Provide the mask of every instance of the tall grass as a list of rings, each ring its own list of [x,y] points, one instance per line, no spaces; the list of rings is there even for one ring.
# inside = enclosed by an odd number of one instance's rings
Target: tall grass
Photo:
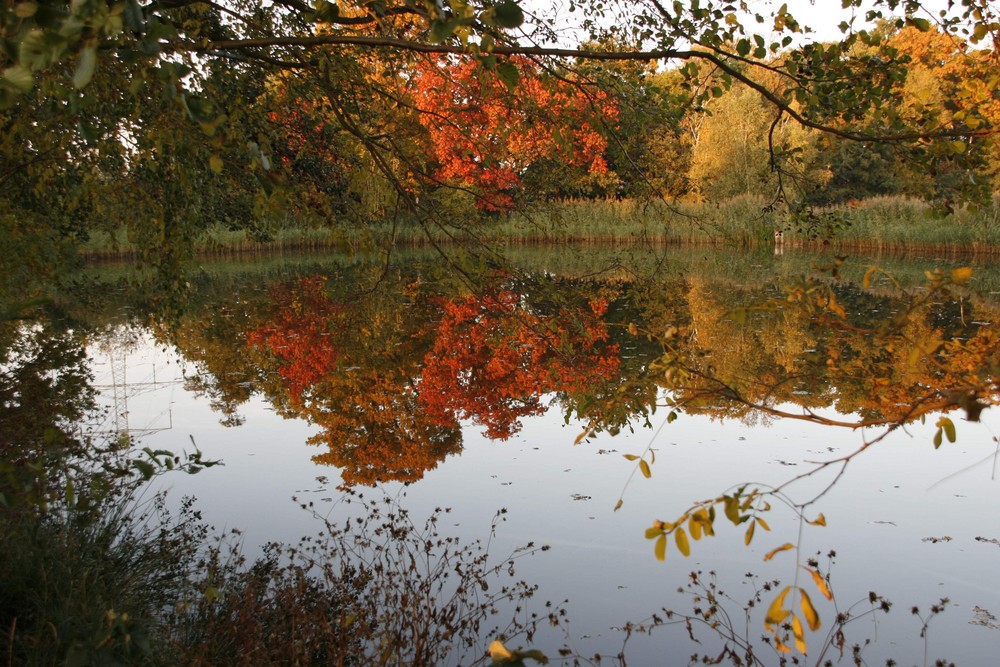
[[[839,213],[847,224],[832,240],[836,244],[870,249],[883,252],[922,248],[939,250],[970,251],[993,254],[1000,251],[1000,200],[985,208],[964,207],[949,215],[941,215],[927,203],[899,196],[872,198],[853,206],[831,211]]]
[[[441,212],[422,222],[413,218],[363,223],[333,219],[328,226],[301,225],[290,219],[248,230],[211,224],[198,234],[192,247],[197,254],[222,256],[287,251],[331,250],[356,252],[394,245],[402,247],[477,242],[503,246],[554,243],[613,245],[716,244],[743,247],[772,246],[775,230],[784,230],[786,245],[829,245],[881,252],[894,252],[927,249],[1000,253],[1000,200],[981,208],[966,207],[943,217],[925,202],[901,196],[879,197],[792,215],[761,197],[743,196],[717,203],[694,203],[623,199],[549,201],[511,214],[478,214]],[[114,235],[98,234],[80,246],[81,253],[90,257],[126,258],[140,256],[140,250],[121,231]]]

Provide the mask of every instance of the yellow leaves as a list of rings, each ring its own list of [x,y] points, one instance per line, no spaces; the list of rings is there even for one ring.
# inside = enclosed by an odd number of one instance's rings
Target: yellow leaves
[[[946,436],[950,443],[954,443],[957,436],[955,426],[951,419],[944,417],[940,417],[936,424],[937,430],[933,439],[935,449],[940,447],[943,440],[942,436]]]
[[[821,512],[816,519],[811,521],[806,520],[809,525],[821,526],[825,527],[827,525],[825,517]]]
[[[791,543],[786,543],[782,545],[773,549],[767,553],[764,557],[764,561],[766,562],[770,560],[778,553],[789,550],[794,548],[794,545]]]
[[[501,660],[507,660],[512,658],[513,656],[500,640],[494,640],[490,645],[488,651],[494,662]]]
[[[819,592],[828,600],[832,600],[832,593],[819,571],[811,568],[804,568],[811,576]]]
[[[971,278],[973,271],[971,267],[961,267],[951,270],[951,281],[957,285],[963,285]]]
[[[801,653],[806,654],[808,650],[803,622],[814,632],[820,628],[821,622],[808,594],[800,587],[787,586],[783,589],[768,608],[764,621],[765,630],[774,634],[774,645],[777,651],[784,653],[791,652],[790,647],[785,643],[788,638],[787,631],[790,626],[795,647]],[[794,590],[799,596],[799,606],[802,613],[801,617],[785,606],[786,599]],[[791,625],[784,625],[788,621]]]
[[[702,508],[692,514],[688,521],[688,528],[693,539],[699,541],[703,535],[710,536],[714,536],[714,511],[710,512]]]
[[[682,528],[678,527],[675,532],[675,540],[679,551],[686,557],[690,556],[690,543],[689,543],[686,531]]]
[[[791,590],[791,586],[786,586],[779,594],[771,604],[768,609],[765,618],[765,629],[770,632],[775,631],[775,627],[782,623],[792,612],[784,608],[784,602],[788,594]]]
[[[800,600],[800,606],[809,626],[812,631],[818,630],[821,624],[818,614],[813,606],[809,597],[805,590],[799,588]]]
[[[667,538],[672,534],[678,550],[687,558],[691,554],[691,540],[698,541],[705,537],[715,537],[714,525],[717,516],[716,505],[722,505],[727,519],[737,526],[749,522],[749,527],[744,540],[749,544],[758,525],[768,532],[770,528],[762,518],[754,516],[755,513],[768,511],[772,508],[757,489],[745,493],[745,485],[733,493],[700,502],[686,512],[673,523],[656,520],[645,532],[645,539],[656,540],[654,552],[658,560],[664,560],[669,541]],[[624,455],[631,460],[641,460],[635,455]],[[779,549],[792,548],[792,544]]]
[[[667,544],[667,537],[665,534],[661,534],[657,539],[654,548],[654,554],[657,559],[661,561],[665,560]]]
[[[651,471],[650,464],[642,457],[632,454],[624,454],[624,459],[631,461],[638,461],[638,466],[640,471],[645,478],[651,478]]]
[[[751,521],[749,526],[745,534],[745,545],[749,546],[753,538],[755,530],[756,522]]]
[[[807,647],[804,636],[804,630],[801,621],[797,616],[792,616],[792,625],[793,635],[795,642],[796,649],[803,654],[807,653]]]

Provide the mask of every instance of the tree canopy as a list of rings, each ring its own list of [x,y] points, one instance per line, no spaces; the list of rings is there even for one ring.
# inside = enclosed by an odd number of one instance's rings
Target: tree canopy
[[[860,0],[845,1],[839,39],[823,42],[785,6],[763,15],[746,3],[583,0],[546,13],[515,2],[381,0],[337,2],[192,1],[23,0],[0,10],[0,197],[4,204],[0,219],[13,283],[20,291],[95,234],[136,242],[169,290],[176,291],[192,239],[214,223],[266,240],[279,216],[293,216],[304,225],[327,226],[338,216],[350,222],[345,238],[404,212],[446,235],[478,212],[501,212],[544,197],[647,196],[717,199],[756,189],[793,210],[870,194],[904,193],[933,199],[944,210],[988,199],[1000,180],[1000,151],[995,136],[1000,115],[996,11],[986,0],[961,0],[939,12],[912,0],[878,0],[862,11]]]

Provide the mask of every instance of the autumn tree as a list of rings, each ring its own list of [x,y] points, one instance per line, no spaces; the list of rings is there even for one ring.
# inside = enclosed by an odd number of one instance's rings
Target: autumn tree
[[[607,166],[603,154],[607,146],[603,124],[614,122],[618,111],[604,93],[581,82],[573,83],[547,73],[534,61],[521,56],[499,61],[492,73],[483,62],[473,59],[430,59],[420,62],[414,81],[412,95],[422,123],[428,130],[440,180],[475,189],[478,206],[485,210],[509,210],[522,186],[522,172],[543,160],[559,159],[568,164],[585,168],[591,174],[606,174]]]

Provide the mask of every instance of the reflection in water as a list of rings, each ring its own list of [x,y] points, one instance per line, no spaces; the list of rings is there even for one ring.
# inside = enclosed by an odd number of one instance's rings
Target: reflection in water
[[[923,289],[900,290],[885,280],[786,277],[779,279],[749,273],[738,281],[728,276],[727,265],[722,276],[664,271],[657,279],[603,281],[552,277],[540,272],[532,279],[495,276],[480,290],[437,283],[412,268],[389,271],[376,292],[359,297],[350,270],[311,270],[258,291],[218,287],[213,298],[193,299],[194,310],[156,332],[161,341],[175,345],[198,371],[188,376],[188,387],[207,396],[228,425],[240,423],[240,413],[255,396],[263,397],[282,416],[303,418],[320,429],[309,440],[323,448],[313,460],[340,468],[344,484],[418,480],[476,435],[459,427],[465,420],[517,452],[522,425],[552,402],[568,418],[580,418],[593,438],[647,421],[656,407],[681,415],[681,424],[699,424],[701,417],[736,419],[743,423],[786,415],[820,424],[902,424],[932,412],[960,409],[970,418],[995,396],[997,303],[962,291],[963,272],[934,275]],[[655,484],[674,485],[721,465],[711,452],[683,465],[661,453],[661,464],[651,466]],[[705,531],[709,506],[696,504],[688,515],[681,514],[691,500],[724,490],[698,488],[663,512],[683,518],[688,537]],[[631,528],[645,559],[654,560],[640,529]],[[690,438],[687,429],[661,436],[655,448],[665,448],[664,439]],[[801,610],[796,591],[777,608]],[[951,439],[955,423],[941,422],[939,438]],[[756,517],[739,525],[740,544],[749,525],[761,526]],[[798,465],[827,455],[809,450]],[[725,496],[716,496],[719,516],[727,512]],[[683,550],[670,533],[670,551]],[[829,455],[849,461],[850,451]],[[748,489],[758,503],[764,491]],[[810,615],[795,611],[808,628]],[[710,452],[708,440],[694,442]]]
[[[518,432],[521,419],[545,411],[544,397],[551,396],[565,414],[589,421],[588,433],[615,432],[647,419],[658,403],[676,414],[702,414],[751,422],[778,416],[835,425],[895,427],[929,413],[961,408],[972,419],[994,396],[993,371],[1000,361],[994,327],[996,304],[954,293],[968,277],[963,271],[933,276],[927,289],[913,291],[828,278],[742,283],[691,274],[652,281],[601,283],[585,280],[491,276],[478,292],[452,291],[411,271],[399,271],[362,299],[353,294],[349,275],[310,275],[280,282],[264,293],[221,303],[206,303],[172,329],[160,331],[202,368],[188,386],[210,396],[226,423],[239,424],[238,406],[258,391],[284,416],[304,418],[323,429],[311,441],[328,449],[314,460],[341,468],[345,484],[417,479],[463,445],[459,422],[469,419],[493,439],[507,439]],[[953,423],[944,420],[942,434],[953,438]]]

